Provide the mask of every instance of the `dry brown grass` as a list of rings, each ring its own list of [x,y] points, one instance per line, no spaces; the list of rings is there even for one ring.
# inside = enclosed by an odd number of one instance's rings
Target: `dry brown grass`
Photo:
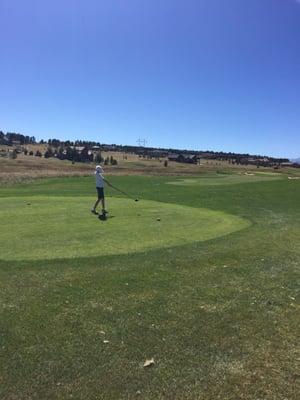
[[[72,165],[72,163],[53,159],[47,159],[31,156],[19,155],[17,159],[4,158],[0,158],[0,184],[8,184],[18,182],[26,182],[37,178],[46,177],[77,175],[84,175],[88,173],[87,165],[83,164],[82,165],[78,164]]]
[[[184,164],[173,162],[169,162],[167,167],[164,166],[164,159],[157,160],[155,159],[150,160],[141,158],[134,154],[129,153],[111,152],[101,152],[104,158],[112,156],[118,161],[118,166],[105,166],[105,172],[109,175],[165,175],[178,176],[199,175],[205,173],[218,171],[227,172],[245,172],[251,170],[256,171],[256,166],[238,166],[223,162],[212,160],[201,160],[201,165]],[[17,182],[26,182],[37,178],[50,177],[89,175],[94,167],[94,163],[87,164],[81,163],[77,163],[73,164],[69,161],[63,161],[53,158],[47,159],[38,157],[19,154],[17,159],[13,159],[5,157],[0,157],[0,184],[9,184]],[[32,151],[41,150],[43,145],[31,146]],[[299,171],[291,171],[287,169],[281,172],[296,175]],[[257,171],[273,172],[271,168],[261,168]]]

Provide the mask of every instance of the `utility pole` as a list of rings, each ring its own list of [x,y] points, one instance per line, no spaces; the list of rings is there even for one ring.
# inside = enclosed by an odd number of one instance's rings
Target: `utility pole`
[[[147,142],[145,139],[143,139],[139,138],[137,141],[137,142],[140,148],[141,147],[145,147],[145,146]]]
[[[138,145],[139,145],[139,149],[138,154],[139,152],[139,157],[145,157],[144,150],[141,150],[145,147],[146,143],[146,140],[144,139],[139,138],[137,141]]]

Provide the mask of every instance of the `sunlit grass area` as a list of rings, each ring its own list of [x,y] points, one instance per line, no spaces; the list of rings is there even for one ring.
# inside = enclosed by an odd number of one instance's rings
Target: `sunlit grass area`
[[[297,399],[299,392],[299,339],[300,182],[296,180],[268,180],[219,185],[169,185],[170,177],[111,177],[112,182],[140,200],[137,204],[108,189],[107,207],[112,217],[102,222],[89,212],[95,196],[93,178],[77,177],[40,180],[28,185],[0,187],[1,204],[0,279],[1,338],[0,393],[2,399],[133,399]],[[145,360],[154,358],[152,367],[143,367]],[[201,239],[209,231],[212,236]]]
[[[37,196],[26,198],[26,201],[16,198],[6,198],[0,199],[0,218],[3,222],[0,234],[0,241],[3,247],[0,258],[6,260],[31,260],[36,259],[71,258],[133,253],[157,248],[170,247],[201,241],[209,240],[247,227],[251,224],[244,219],[224,212],[167,203],[143,200],[138,203],[128,199],[108,198],[110,210],[106,221],[101,221],[90,212],[94,199],[89,197],[44,197]]]

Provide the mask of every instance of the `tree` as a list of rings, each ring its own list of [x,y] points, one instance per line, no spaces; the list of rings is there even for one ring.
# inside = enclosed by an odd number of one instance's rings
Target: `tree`
[[[168,165],[168,160],[165,160],[164,162],[164,166],[167,167]]]
[[[5,136],[4,132],[0,131],[0,144],[5,144]]]
[[[86,145],[82,151],[80,155],[79,161],[86,162],[94,161],[93,160],[93,156],[92,151],[90,154],[88,148]]]
[[[44,155],[45,158],[48,158],[53,157],[54,154],[52,148],[50,147],[48,147]]]
[[[117,159],[112,159],[111,161],[111,165],[118,165],[118,163]]]
[[[65,158],[64,149],[63,147],[59,147],[58,151],[57,156],[58,159],[63,160]]]
[[[76,151],[75,148],[73,152],[73,150],[69,145],[67,148],[66,146],[65,152],[66,150],[65,158],[68,160],[72,161],[73,159],[75,160]]]
[[[60,140],[56,139],[49,139],[48,142],[49,145],[55,147],[59,147],[61,144]]]
[[[99,164],[103,161],[103,159],[101,155],[101,154],[100,150],[95,156],[95,162]]]

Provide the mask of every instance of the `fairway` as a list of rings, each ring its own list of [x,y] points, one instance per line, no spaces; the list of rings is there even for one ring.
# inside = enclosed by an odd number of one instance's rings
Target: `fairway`
[[[80,399],[85,400],[125,400],[139,398],[145,400],[240,400],[297,400],[299,396],[299,343],[300,181],[284,179],[250,181],[223,185],[198,185],[198,181],[226,181],[226,177],[217,178],[208,173],[205,177],[185,177],[196,184],[170,185],[171,176],[109,176],[111,183],[141,200],[137,202],[125,198],[106,187],[108,215],[107,221],[101,221],[89,211],[95,200],[94,177],[78,177],[43,179],[27,184],[0,187],[0,398],[7,400],[19,399],[46,400]],[[143,367],[145,361],[154,358],[154,364],[148,368]]]
[[[18,260],[66,258],[73,258],[114,254],[123,254],[179,245],[216,238],[250,226],[249,221],[225,212],[145,200],[137,203],[123,198],[107,198],[110,211],[107,221],[101,221],[89,211],[94,198],[84,197],[27,197],[25,201],[19,198],[12,198],[0,199],[0,219],[2,223],[2,228],[0,232],[0,240],[2,248],[0,258],[6,260]]]
[[[246,173],[232,174],[217,174],[209,175],[211,174],[204,175],[200,177],[194,178],[180,178],[173,181],[168,181],[167,184],[177,185],[184,186],[209,186],[228,185],[245,183],[266,182],[281,179],[283,179],[281,174],[277,173],[273,173],[255,172],[257,173],[252,173],[244,174]]]

